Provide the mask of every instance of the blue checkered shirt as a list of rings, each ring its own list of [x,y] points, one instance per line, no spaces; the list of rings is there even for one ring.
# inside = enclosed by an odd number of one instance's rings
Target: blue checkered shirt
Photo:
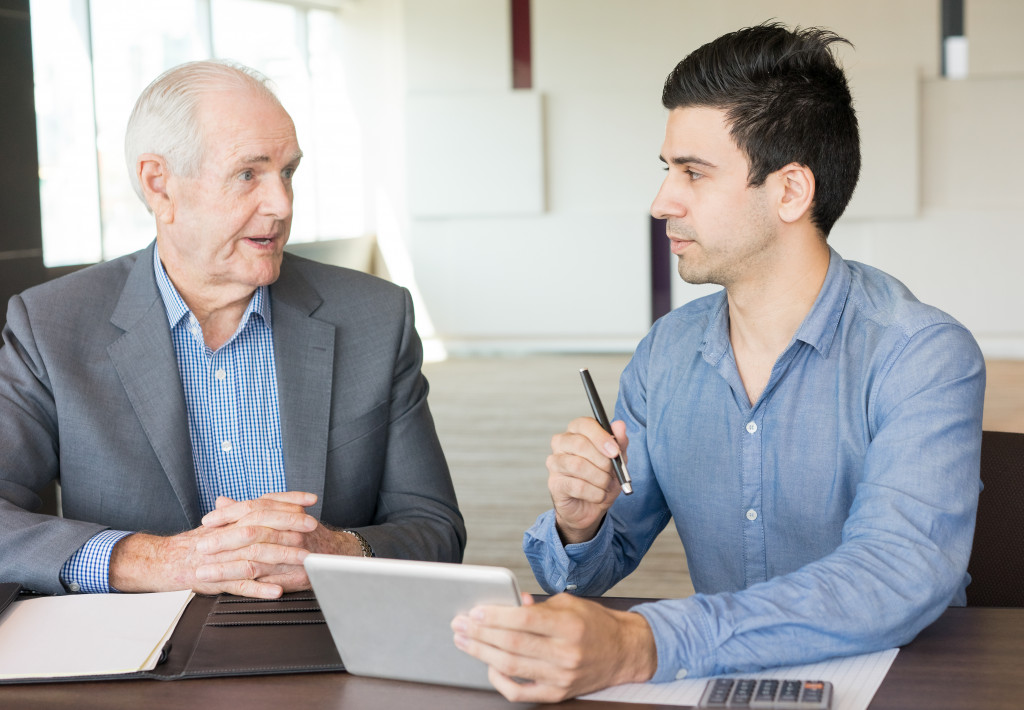
[[[213,511],[218,495],[244,501],[286,489],[268,287],[257,288],[232,338],[215,352],[206,347],[200,325],[168,278],[155,248],[154,267],[157,283],[169,320],[174,350],[184,390],[192,452],[202,513]],[[113,592],[109,585],[109,558],[115,543],[132,532],[107,530],[93,537],[62,566],[61,577],[70,592]]]

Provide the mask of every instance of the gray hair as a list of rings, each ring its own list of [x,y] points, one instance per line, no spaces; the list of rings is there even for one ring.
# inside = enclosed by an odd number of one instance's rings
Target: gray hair
[[[198,176],[204,155],[204,138],[201,126],[197,118],[197,110],[203,96],[208,92],[235,89],[247,89],[258,93],[280,105],[279,101],[270,87],[268,78],[251,68],[230,61],[217,59],[184,63],[168,70],[155,79],[140,95],[129,119],[125,137],[125,158],[131,182],[136,193],[149,210],[137,172],[137,162],[140,155],[150,153],[162,156],[167,162],[169,170],[174,174],[186,177]]]

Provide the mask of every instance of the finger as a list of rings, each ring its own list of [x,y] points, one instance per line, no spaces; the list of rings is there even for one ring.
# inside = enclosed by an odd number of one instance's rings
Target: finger
[[[482,629],[496,629],[528,634],[540,637],[553,637],[564,638],[574,641],[582,637],[585,626],[583,619],[588,612],[599,611],[600,607],[593,602],[579,598],[569,594],[563,593],[552,596],[543,604],[530,604],[519,607],[500,605],[480,605],[472,608],[467,616],[475,627]]]
[[[621,453],[622,460],[625,464],[627,462],[628,442],[627,430],[625,421],[617,420],[610,423],[619,449]]]
[[[238,551],[257,544],[270,544],[305,549],[305,538],[302,532],[290,530],[279,530],[268,525],[248,525],[236,524],[212,529],[212,531],[196,541],[195,550],[201,555],[209,556]]]
[[[301,566],[305,558],[309,553],[301,549],[278,545],[259,543],[237,551],[237,556],[221,561],[206,562],[198,566],[195,571],[196,578],[204,582],[212,582],[248,579],[253,580],[290,571]]]
[[[316,494],[300,491],[286,491],[282,492],[273,492],[265,494],[259,500],[269,500],[297,505],[304,507],[309,507],[315,504],[318,498]]]
[[[232,523],[237,523],[247,519],[247,524],[261,524],[262,516],[274,513],[284,513],[292,516],[291,521],[304,521],[284,525],[289,529],[297,529],[306,533],[314,528],[317,521],[307,514],[303,506],[293,502],[264,498],[236,502],[217,508],[206,515],[202,520],[204,527],[217,527]]]
[[[257,580],[258,582],[277,585],[284,589],[285,592],[306,591],[311,589],[311,585],[303,567],[291,571],[262,577]]]
[[[528,686],[551,685],[568,685],[572,679],[571,674],[544,660],[518,654],[518,647],[513,635],[503,632],[505,636],[500,642],[506,645],[496,646],[473,637],[457,633],[454,637],[454,642],[457,648],[490,666],[489,678],[498,690],[508,698],[522,698],[527,689],[522,688],[512,688],[513,684]],[[539,697],[549,697],[564,696],[564,692],[552,694],[534,686],[528,693],[542,693]]]
[[[256,563],[246,560],[239,560],[227,563],[204,564],[196,569],[195,576],[198,582],[204,584],[222,584],[245,581],[271,582],[276,586],[282,586],[278,583],[281,578],[288,578],[296,569],[283,565],[276,566]]]
[[[567,433],[580,435],[589,441],[595,449],[607,457],[612,458],[621,454],[619,443],[614,434],[607,432],[593,417],[581,417],[570,422]]]
[[[514,702],[547,703],[558,703],[572,696],[569,689],[541,682],[505,675],[493,667],[489,667],[488,677],[489,680],[498,692],[508,700]]]
[[[574,455],[553,453],[548,456],[546,463],[549,472],[548,489],[555,500],[572,499],[598,505],[606,503],[610,505],[609,495],[614,492],[617,482],[609,459],[604,459],[607,463],[606,467],[598,467],[586,459]]]
[[[261,599],[279,599],[285,590],[280,585],[254,580],[232,580],[215,584],[203,584],[195,586],[194,591],[201,594],[226,594]]]

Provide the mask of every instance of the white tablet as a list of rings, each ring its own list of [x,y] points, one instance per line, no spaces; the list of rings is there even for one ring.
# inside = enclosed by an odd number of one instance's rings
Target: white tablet
[[[493,689],[487,678],[487,665],[455,648],[451,626],[452,618],[480,604],[520,606],[521,602],[516,578],[510,570],[497,567],[314,554],[305,559],[304,566],[346,670],[352,674],[476,688]]]

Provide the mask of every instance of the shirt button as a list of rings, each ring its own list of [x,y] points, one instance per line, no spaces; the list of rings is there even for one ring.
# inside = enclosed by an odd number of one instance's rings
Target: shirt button
[[[68,584],[68,586],[69,591],[78,593],[81,589],[80,585],[76,582],[72,582]]]
[[[570,592],[574,591],[577,589],[577,585],[573,584],[570,584],[565,587],[565,591]]]
[[[752,434],[756,433],[758,428],[755,422],[751,421],[746,425],[746,429],[748,433]]]
[[[221,369],[218,369],[215,374],[215,376],[218,381],[222,381],[226,378],[226,374],[225,370]]]
[[[222,451],[226,453],[231,451],[232,447],[230,440],[226,440],[222,442],[221,447]]]
[[[675,676],[675,680],[682,680],[686,678],[688,674],[688,669],[680,669]]]
[[[753,521],[757,519],[758,513],[753,509],[749,509],[746,513],[746,517],[749,521]]]

